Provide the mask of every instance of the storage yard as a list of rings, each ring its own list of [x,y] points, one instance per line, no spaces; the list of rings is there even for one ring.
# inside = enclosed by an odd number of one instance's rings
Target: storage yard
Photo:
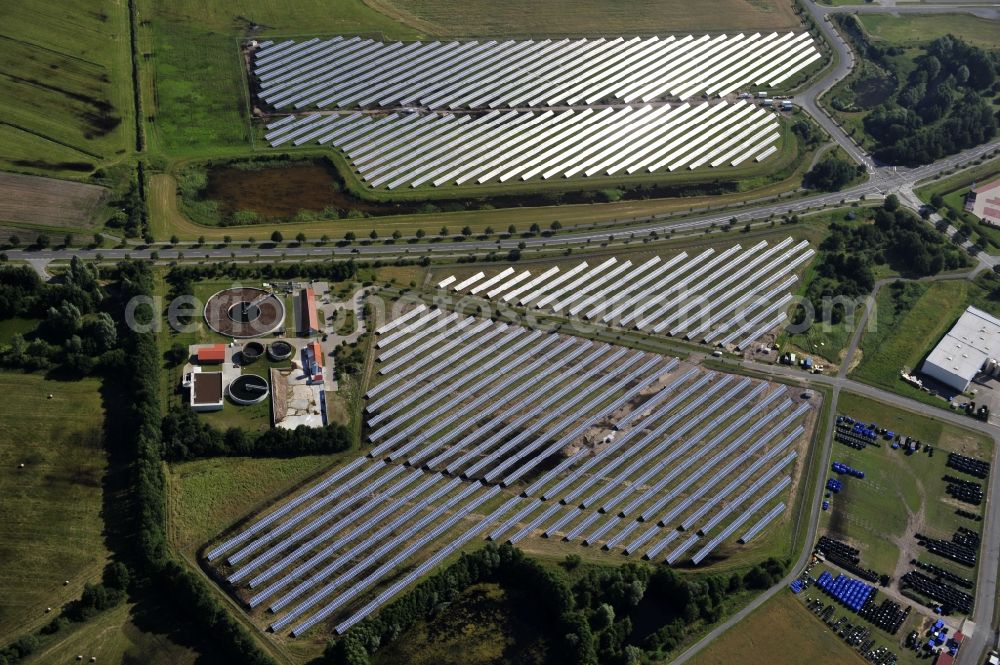
[[[867,634],[854,647],[864,656],[876,647],[868,643],[888,645],[893,657],[879,662],[912,662],[939,652],[952,657],[961,649],[962,632],[976,629],[964,620],[974,609],[978,554],[983,523],[982,491],[990,472],[991,447],[977,435],[881,404],[848,395],[840,403],[852,411],[836,416],[833,454],[826,487],[813,565],[791,586],[792,593],[799,594],[814,613],[828,624],[836,624],[838,612],[847,611],[840,624],[848,622]],[[834,602],[814,594],[818,589]]]
[[[440,319],[419,307],[378,329],[378,381],[368,389],[366,432],[372,449],[264,516],[208,548],[207,557],[252,611],[269,610],[260,620],[276,632],[297,636],[333,617],[338,634],[371,613],[445,558],[477,538],[512,543],[531,549],[532,538],[560,539],[615,554],[687,566],[704,566],[751,549],[787,516],[817,407],[784,386],[702,370],[675,359],[454,314]]]
[[[739,243],[717,251],[710,248],[690,256],[686,251],[665,259],[655,256],[636,266],[628,259],[609,258],[591,263],[584,261],[562,272],[558,266],[517,271],[514,267],[478,272],[460,281],[452,274],[437,282],[437,286],[462,296],[488,299],[499,306],[528,308],[564,317],[660,335],[680,336],[684,339],[743,351],[786,321],[799,269],[815,254],[805,239],[795,244],[791,237],[771,245],[765,239],[745,249]]]

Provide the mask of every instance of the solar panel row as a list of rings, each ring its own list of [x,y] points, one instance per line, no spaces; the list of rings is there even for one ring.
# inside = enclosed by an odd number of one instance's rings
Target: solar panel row
[[[705,166],[711,156],[719,157],[710,163],[714,168],[730,160],[734,166],[755,155],[762,159],[775,154],[779,137],[777,117],[767,109],[741,101],[678,106],[606,108],[602,110],[519,111],[494,112],[475,118],[446,112],[391,114],[375,121],[371,115],[353,114],[346,116],[312,114],[268,131],[265,137],[273,148],[291,142],[298,146],[313,141],[339,149],[365,183],[374,188],[418,187],[428,183],[435,187],[454,184],[520,181],[643,172],[650,173]]]
[[[251,65],[261,100],[277,109],[370,107],[479,108],[541,107],[690,98],[702,93],[724,96],[739,87],[754,84],[778,84],[822,57],[808,33],[800,33],[670,37],[497,41],[384,43],[358,37],[283,43],[258,52]]]

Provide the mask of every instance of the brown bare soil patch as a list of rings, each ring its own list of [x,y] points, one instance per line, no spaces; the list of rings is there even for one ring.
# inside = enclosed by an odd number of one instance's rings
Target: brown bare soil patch
[[[18,224],[29,224],[68,228],[89,226],[110,194],[110,190],[99,186],[42,177],[7,173],[0,173],[0,221]]]

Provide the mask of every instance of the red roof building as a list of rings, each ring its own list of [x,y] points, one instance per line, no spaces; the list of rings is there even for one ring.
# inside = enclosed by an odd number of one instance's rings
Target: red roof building
[[[993,226],[1000,226],[1000,179],[983,185],[974,185],[966,196],[965,209],[970,212],[982,221]]]
[[[220,364],[225,362],[226,348],[225,344],[220,343],[206,347],[200,348],[197,353],[198,364]]]

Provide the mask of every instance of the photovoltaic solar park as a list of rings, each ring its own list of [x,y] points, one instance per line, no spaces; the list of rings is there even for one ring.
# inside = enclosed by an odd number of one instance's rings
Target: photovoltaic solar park
[[[796,270],[804,267],[814,254],[807,240],[796,243],[790,237],[773,244],[763,240],[745,248],[737,244],[718,250],[711,248],[689,254],[685,251],[666,258],[655,256],[643,261],[612,258],[580,262],[562,270],[557,266],[516,270],[513,266],[494,270],[489,277],[483,270],[461,280],[451,274],[436,285],[462,296],[491,300],[496,305],[537,310],[548,314],[654,334],[677,336],[689,341],[742,350],[785,323],[797,279]]]
[[[252,55],[252,77],[259,103],[273,112],[263,137],[272,147],[320,144],[340,151],[365,184],[373,188],[387,188],[497,183],[564,178],[644,174],[761,162],[779,151],[780,125],[772,110],[734,97],[740,87],[780,84],[822,58],[808,33],[598,39],[387,43],[353,37],[262,44]]]
[[[254,53],[253,74],[260,87],[259,97],[276,109],[318,109],[420,107],[430,109],[527,108],[682,100],[703,94],[725,97],[744,85],[779,84],[821,57],[808,32],[768,34],[634,38],[461,42],[381,42],[368,39],[336,37],[328,40],[283,41],[262,46]]]
[[[558,542],[562,547],[589,547],[618,560],[641,558],[670,565],[703,566],[752,547],[789,514],[803,450],[815,419],[815,408],[794,389],[778,384],[706,370],[678,359],[417,305],[376,330],[376,378],[365,396],[367,452],[209,545],[206,557],[263,628],[297,636],[322,623],[341,633],[379,608],[455,552],[484,539],[530,548]]]

